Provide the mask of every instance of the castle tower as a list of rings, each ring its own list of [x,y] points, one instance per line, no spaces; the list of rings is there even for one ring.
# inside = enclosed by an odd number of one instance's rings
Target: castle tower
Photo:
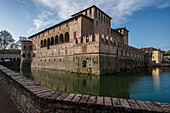
[[[122,28],[119,28],[115,29],[116,31],[124,35],[123,37],[124,41],[124,44],[128,45],[128,32],[129,32],[126,28],[126,27]]]
[[[21,66],[20,64],[21,68],[24,67],[28,67],[26,68],[31,67],[31,64],[33,56],[33,51],[32,42],[30,41],[21,41]]]

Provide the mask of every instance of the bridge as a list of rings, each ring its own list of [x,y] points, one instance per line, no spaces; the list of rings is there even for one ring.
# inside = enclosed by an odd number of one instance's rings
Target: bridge
[[[9,53],[5,54],[0,54],[0,62],[11,61],[20,61],[21,57],[21,55],[17,53],[11,54],[7,54]]]

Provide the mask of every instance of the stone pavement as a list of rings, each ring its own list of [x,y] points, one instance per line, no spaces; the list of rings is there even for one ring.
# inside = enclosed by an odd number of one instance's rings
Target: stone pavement
[[[0,113],[22,113],[20,110],[15,104],[8,93],[4,86],[2,82],[0,80]]]

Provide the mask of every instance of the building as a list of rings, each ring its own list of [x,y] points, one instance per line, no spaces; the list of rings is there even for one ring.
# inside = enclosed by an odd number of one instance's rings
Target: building
[[[147,52],[151,52],[152,54],[152,62],[155,63],[162,63],[163,59],[163,54],[164,52],[162,50],[151,47],[147,48],[140,48],[143,50]]]
[[[145,59],[145,52],[133,47],[128,45],[128,32],[129,32],[126,28],[122,28],[112,29],[111,26],[111,17],[95,6],[92,6],[75,14],[69,19],[62,22],[44,30],[29,37],[29,41],[22,41],[21,53],[23,57],[22,63],[26,63],[24,59],[30,54],[24,54],[24,47],[28,48],[32,45],[32,53],[30,57],[31,65],[32,68],[37,67],[42,68],[46,68],[63,70],[80,73],[94,74],[99,75],[110,73],[118,72],[127,69],[131,69],[148,65],[148,63]]]
[[[166,53],[164,54],[163,55],[163,63],[170,64],[170,53]]]

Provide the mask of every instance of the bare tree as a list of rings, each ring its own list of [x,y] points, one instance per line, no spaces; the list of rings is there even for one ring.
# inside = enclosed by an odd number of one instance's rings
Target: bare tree
[[[6,50],[6,49],[9,45],[15,41],[12,37],[12,36],[9,32],[5,30],[1,30],[0,35],[0,50]]]

